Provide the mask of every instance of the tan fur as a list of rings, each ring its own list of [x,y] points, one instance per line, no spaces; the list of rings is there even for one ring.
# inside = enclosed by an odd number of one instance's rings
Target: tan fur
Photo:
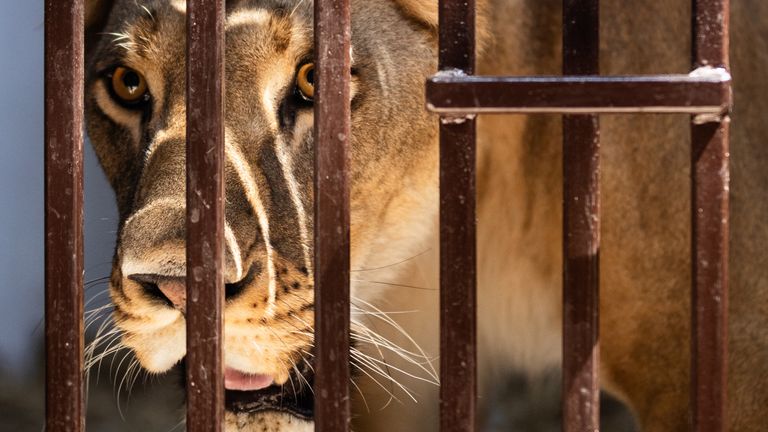
[[[438,24],[438,11],[436,2],[429,0],[398,0],[398,3],[403,9],[406,14],[413,16],[422,22],[432,27],[437,28]]]
[[[401,401],[380,412],[376,393],[387,393],[370,380],[360,379],[371,412],[357,423],[366,430],[426,431],[436,429],[436,386],[409,377],[430,378],[429,363],[437,352],[436,313],[437,118],[424,112],[423,82],[436,69],[436,0],[354,0],[353,9],[354,84],[352,201],[353,317],[357,338],[370,339],[374,330],[408,351],[419,351],[406,336],[381,319],[381,311],[421,310],[418,314],[392,315],[428,353],[404,358],[380,345],[361,342],[358,348],[395,367],[394,378],[418,395],[418,404],[370,370]],[[311,45],[310,3],[289,2],[296,12],[288,17],[274,15],[275,0],[229,2],[227,53],[227,221],[232,233],[227,252],[227,282],[239,282],[250,267],[261,270],[226,310],[227,362],[241,370],[273,374],[277,382],[290,384],[291,363],[302,361],[312,346],[312,267],[306,262],[311,230],[311,111],[300,111],[287,134],[279,111],[298,64]],[[689,119],[685,116],[606,116],[601,119],[604,203],[601,260],[601,378],[605,389],[630,404],[645,431],[666,432],[688,428],[690,276]],[[108,21],[88,24],[122,36],[123,47],[113,48],[107,35],[89,58],[88,128],[101,162],[118,195],[122,224],[112,283],[117,323],[145,369],[164,371],[184,354],[183,314],[152,299],[128,275],[142,271],[183,277],[183,136],[184,132],[183,57],[184,16],[178,2],[146,1],[151,16],[128,0],[116,3]],[[561,279],[561,136],[558,116],[486,116],[479,120],[479,323],[482,401],[512,368],[536,375],[560,363]],[[763,246],[768,242],[768,170],[767,86],[761,75],[768,69],[768,3],[748,0],[733,4],[733,67],[736,101],[733,123],[730,366],[730,431],[762,431],[768,394],[768,262]],[[666,2],[606,0],[601,4],[601,69],[603,74],[688,73],[690,8],[688,0]],[[483,50],[477,67],[480,74],[547,75],[560,74],[560,0],[487,0],[478,19]],[[97,72],[110,64],[110,52],[147,77],[158,113],[145,122],[113,103]],[[282,414],[228,415],[228,430],[295,430],[312,427]],[[283,187],[279,172],[290,171],[294,188]]]

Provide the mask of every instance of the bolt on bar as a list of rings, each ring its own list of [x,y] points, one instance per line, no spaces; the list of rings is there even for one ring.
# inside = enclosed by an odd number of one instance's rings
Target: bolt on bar
[[[475,430],[477,389],[476,366],[476,127],[475,118],[443,118],[440,127],[440,323],[441,347],[440,427],[442,432],[467,432]],[[475,67],[475,24],[476,0],[440,0],[439,5],[439,70],[444,71],[458,71],[462,74],[472,75]]]
[[[729,120],[726,112],[714,121],[703,124],[694,118],[691,128],[692,148],[692,264],[693,289],[692,293],[691,400],[693,427],[695,432],[721,432],[727,430],[726,406],[727,402],[727,350],[729,187]],[[729,0],[693,0],[693,62],[695,68],[710,67],[727,69],[729,65]],[[730,94],[722,99],[730,103]]]
[[[84,8],[82,0],[45,0],[45,260],[46,410],[46,430],[50,432],[69,431],[83,431],[85,423],[83,358],[83,165],[82,148],[83,144]]]
[[[315,10],[316,95],[314,108],[315,184],[314,244],[315,324],[315,430],[325,432],[347,432],[350,427],[350,386],[349,351],[350,329],[350,227],[349,150],[351,135],[350,77],[351,73],[350,47],[351,21],[349,0],[315,0]]]
[[[224,397],[223,358],[223,326],[222,321],[224,298],[223,270],[224,262],[224,145],[224,0],[187,0],[187,152],[186,156],[187,186],[187,305],[186,310],[187,332],[187,431],[208,432],[222,430]]]
[[[563,349],[562,388],[563,432],[599,431],[599,263],[600,241],[600,167],[599,120],[596,115],[563,115]],[[599,0],[563,0],[563,75],[599,75]]]

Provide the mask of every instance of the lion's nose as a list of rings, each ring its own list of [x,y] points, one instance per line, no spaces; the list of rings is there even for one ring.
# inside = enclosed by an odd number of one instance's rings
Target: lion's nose
[[[129,276],[130,279],[141,284],[145,291],[148,295],[157,299],[165,301],[175,308],[184,313],[186,309],[186,285],[185,278],[181,277],[169,277],[147,274],[137,274]]]
[[[173,305],[177,309],[185,313],[186,305],[186,288],[184,280],[165,280],[159,282],[157,285],[159,290]]]
[[[162,276],[170,278],[184,276],[186,272],[186,209],[184,199],[163,198],[155,201],[138,209],[126,222],[121,233],[119,249],[122,273],[126,276],[146,274]],[[225,228],[226,238],[224,246],[225,260],[223,270],[226,282],[234,282],[243,278],[249,269],[244,267],[247,261],[240,244],[249,244],[244,240],[252,234],[253,227],[240,224],[238,218],[231,222],[227,219]],[[230,214],[241,214],[238,209],[228,210]]]
[[[187,298],[185,277],[175,277],[161,276],[153,274],[134,274],[127,277],[131,280],[140,284],[143,288],[145,293],[152,297],[164,301],[175,308],[184,313],[186,312],[186,302]],[[230,283],[225,283],[225,299],[230,300],[241,294],[246,287],[253,282],[258,272],[258,266],[254,265],[243,279]]]

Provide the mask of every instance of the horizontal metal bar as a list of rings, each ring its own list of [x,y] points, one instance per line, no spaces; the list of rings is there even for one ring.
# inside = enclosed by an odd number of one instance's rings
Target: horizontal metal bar
[[[514,77],[467,76],[458,72],[444,71],[428,79],[426,95],[427,107],[430,111],[443,114],[514,113],[662,113],[721,114],[729,110],[731,103],[731,76],[723,69],[705,69],[689,75],[616,76],[612,77],[592,76]]]

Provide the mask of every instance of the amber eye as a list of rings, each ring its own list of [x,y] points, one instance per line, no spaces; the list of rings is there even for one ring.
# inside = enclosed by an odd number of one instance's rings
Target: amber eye
[[[143,75],[132,69],[120,66],[114,69],[111,79],[112,88],[114,93],[121,102],[129,104],[135,104],[146,100],[148,93],[148,89],[146,81]]]
[[[309,101],[313,100],[314,94],[314,63],[307,63],[300,67],[297,75],[296,84],[299,92],[303,98]]]

